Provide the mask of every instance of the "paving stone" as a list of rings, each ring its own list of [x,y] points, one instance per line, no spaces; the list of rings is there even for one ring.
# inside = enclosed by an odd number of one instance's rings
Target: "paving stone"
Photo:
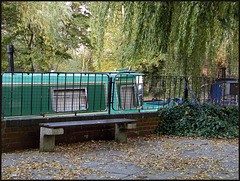
[[[105,173],[100,175],[94,174],[84,176],[84,179],[89,180],[110,180],[115,179],[113,180],[118,180],[122,179],[121,180],[127,177],[128,175],[123,174],[111,173]]]
[[[141,168],[132,164],[128,164],[121,162],[117,163],[119,162],[112,162],[110,163],[98,166],[91,167],[93,168],[93,169],[101,171],[106,171],[112,173],[123,174],[128,175],[133,174],[142,170]]]
[[[210,176],[211,176],[211,179],[214,180],[221,180],[219,179],[224,180],[239,180],[239,172],[231,172],[223,171],[217,172],[213,172],[209,170],[210,171],[205,172]]]
[[[126,177],[126,179],[131,179],[148,180],[158,180],[169,179],[173,179],[179,176],[182,172],[180,171],[175,171],[167,172],[169,171],[161,172],[152,171],[152,175],[150,171],[145,171],[143,172],[134,174],[130,176]]]
[[[51,152],[41,153],[37,150],[27,150],[14,153],[2,153],[2,175],[4,170],[8,172],[10,179],[42,180],[60,179],[83,180],[119,180],[127,180],[131,179],[138,180],[192,179],[200,178],[207,179],[239,180],[239,149],[238,144],[224,141],[205,139],[181,138],[165,138],[153,137],[153,140],[142,137],[138,139],[128,139],[128,143],[124,144],[118,144],[113,141],[100,142],[80,143],[73,145],[57,146],[56,152]],[[72,178],[64,177],[65,172],[67,176],[71,172]],[[184,169],[175,164],[184,165]],[[25,178],[18,174],[26,174]],[[20,169],[21,172],[14,170],[16,168]],[[86,145],[91,147],[83,147]]]

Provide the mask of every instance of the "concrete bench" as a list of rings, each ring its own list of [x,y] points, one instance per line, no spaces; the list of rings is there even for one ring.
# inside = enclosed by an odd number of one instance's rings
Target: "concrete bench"
[[[77,126],[91,125],[104,124],[115,124],[115,141],[120,142],[122,143],[127,142],[127,129],[129,129],[136,128],[136,124],[137,120],[131,119],[119,118],[117,119],[112,119],[94,120],[80,121],[62,122],[42,123],[38,124],[40,125],[40,144],[39,151],[42,152],[47,152],[54,151],[55,149],[55,136],[64,134],[64,127]]]

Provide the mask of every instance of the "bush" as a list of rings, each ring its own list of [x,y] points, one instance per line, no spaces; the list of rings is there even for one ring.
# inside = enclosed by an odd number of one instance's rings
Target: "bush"
[[[157,127],[156,132],[158,135],[181,136],[198,136],[206,138],[224,138],[222,137],[230,138],[234,138],[239,137],[239,110],[238,106],[220,106],[204,104],[202,105],[203,113],[198,110],[197,106],[187,101],[181,104],[177,104],[173,107],[163,108],[159,110],[159,116],[163,118],[163,119]]]

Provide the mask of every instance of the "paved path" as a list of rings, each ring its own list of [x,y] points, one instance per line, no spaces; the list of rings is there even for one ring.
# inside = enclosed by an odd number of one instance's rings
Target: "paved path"
[[[84,142],[66,145],[60,145],[56,146],[56,151],[51,153],[47,152],[41,153],[36,149],[27,150],[10,153],[2,153],[2,179],[75,179],[79,180],[90,179],[138,179],[142,180],[171,179],[224,179],[239,180],[239,140],[211,139],[179,137],[160,137],[153,135],[145,137],[128,138],[128,143],[123,144],[112,141],[94,141]]]

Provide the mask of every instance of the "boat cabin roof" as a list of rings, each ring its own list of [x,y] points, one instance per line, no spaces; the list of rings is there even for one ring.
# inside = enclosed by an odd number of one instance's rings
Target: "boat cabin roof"
[[[136,71],[116,71],[114,72],[35,72],[31,73],[27,72],[3,72],[2,75],[2,83],[11,83],[13,77],[13,83],[20,83],[24,80],[24,83],[31,83],[32,81],[35,83],[44,83],[49,82],[49,79],[53,80],[54,78],[57,82],[57,78],[59,82],[67,81],[67,82],[75,80],[76,81],[86,81],[87,79],[92,80],[99,82],[100,81],[104,81],[108,80],[108,77],[113,77],[130,78],[143,75],[145,75]]]

